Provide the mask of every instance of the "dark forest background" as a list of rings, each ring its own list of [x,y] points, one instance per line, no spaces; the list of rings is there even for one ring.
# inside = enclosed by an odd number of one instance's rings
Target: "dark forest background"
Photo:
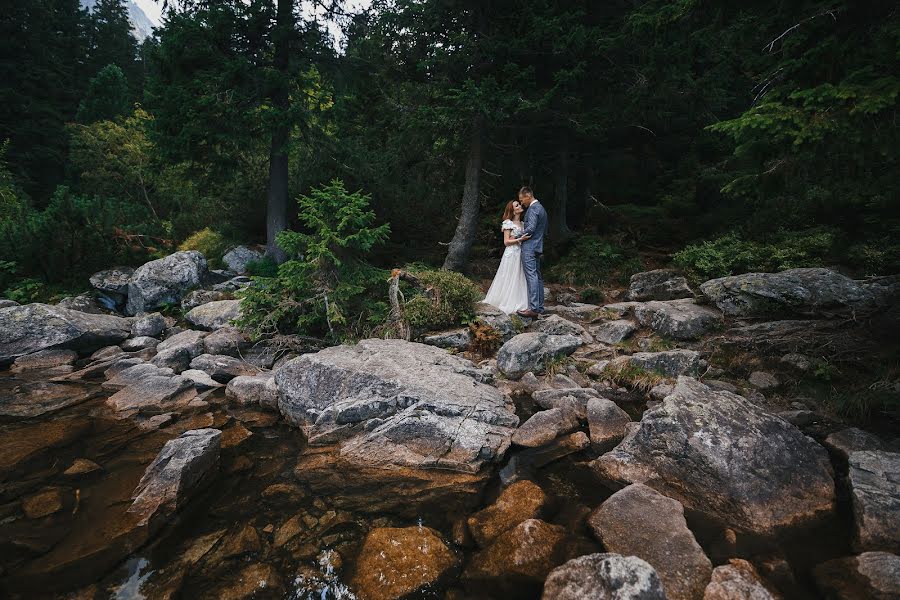
[[[522,184],[532,185],[551,215],[550,278],[586,286],[670,260],[696,278],[809,265],[836,265],[857,276],[900,272],[900,201],[898,197],[900,10],[894,1],[678,0],[673,1],[431,0],[377,1],[362,14],[347,14],[339,2],[320,6],[344,31],[339,50],[323,25],[289,0],[170,1],[165,24],[140,45],[132,35],[124,1],[99,0],[89,13],[75,0],[4,1],[0,27],[0,292],[24,302],[85,285],[87,273],[116,264],[137,264],[184,247],[202,249],[213,261],[230,243],[266,243],[275,262],[284,258],[272,245],[278,229],[304,229],[292,200],[337,179],[367,195],[378,224],[390,223],[390,238],[371,249],[370,261],[385,268],[415,261],[489,277],[502,248],[498,226],[503,206]]]

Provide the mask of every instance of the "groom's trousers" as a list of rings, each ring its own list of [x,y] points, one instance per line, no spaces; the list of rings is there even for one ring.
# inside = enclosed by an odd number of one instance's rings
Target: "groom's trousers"
[[[544,286],[541,269],[542,253],[536,253],[523,248],[522,253],[523,266],[528,290],[529,309],[539,313],[544,313]]]

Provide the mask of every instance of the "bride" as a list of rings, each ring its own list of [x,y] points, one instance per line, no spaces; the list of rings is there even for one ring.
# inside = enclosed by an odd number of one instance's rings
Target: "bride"
[[[515,200],[508,203],[504,211],[501,228],[504,234],[504,240],[505,250],[499,267],[484,302],[493,305],[505,313],[512,314],[528,308],[528,300],[527,285],[522,264],[520,243],[525,239],[521,237],[524,231],[521,217],[525,209],[519,201]]]

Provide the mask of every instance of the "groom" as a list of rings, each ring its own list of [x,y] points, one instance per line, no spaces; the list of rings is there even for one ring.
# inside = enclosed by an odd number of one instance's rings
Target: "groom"
[[[519,191],[518,196],[519,202],[527,208],[521,247],[521,255],[527,284],[529,305],[528,310],[521,310],[517,313],[524,317],[535,319],[544,312],[544,285],[541,270],[541,263],[543,251],[543,241],[547,226],[547,213],[541,204],[534,196],[530,187],[522,187]]]

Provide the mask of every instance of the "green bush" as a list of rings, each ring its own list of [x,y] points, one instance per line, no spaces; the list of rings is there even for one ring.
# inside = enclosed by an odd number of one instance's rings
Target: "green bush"
[[[222,234],[207,227],[192,234],[178,246],[178,251],[189,251],[193,250],[198,251],[204,255],[210,265],[217,267],[221,266],[221,260],[228,248],[229,242]]]
[[[571,249],[551,267],[547,271],[547,279],[571,285],[599,286],[605,282],[612,280],[620,280],[628,277],[633,273],[641,270],[641,263],[632,249],[616,245],[598,236],[585,235],[578,238]]]
[[[675,254],[674,263],[694,279],[699,281],[747,272],[774,272],[792,268],[822,266],[825,260],[832,252],[835,242],[835,235],[826,229],[813,231],[781,233],[768,242],[763,242],[744,239],[739,234],[734,232],[713,240],[691,245]]]
[[[351,339],[364,335],[372,328],[382,323],[387,316],[386,289],[387,272],[373,266],[364,260],[373,247],[384,242],[390,231],[388,224],[373,226],[375,215],[369,208],[369,196],[358,192],[348,193],[339,179],[313,190],[310,195],[298,197],[299,218],[307,232],[284,231],[277,238],[278,245],[292,258],[279,266],[275,277],[255,277],[253,283],[243,291],[243,315],[239,324],[250,329],[254,337],[296,333],[324,337],[337,341]]]
[[[485,296],[479,286],[459,273],[439,270],[410,271],[425,286],[425,292],[414,295],[408,299],[405,305],[406,317],[412,327],[419,331],[437,330],[460,325],[471,321],[474,317],[474,305]]]

